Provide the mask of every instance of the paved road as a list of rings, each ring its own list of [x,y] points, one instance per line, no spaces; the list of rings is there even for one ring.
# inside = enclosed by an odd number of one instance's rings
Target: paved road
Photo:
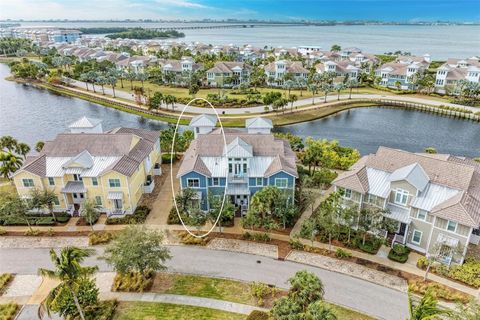
[[[259,281],[271,284],[284,288],[288,287],[287,279],[299,270],[306,269],[315,273],[321,278],[325,286],[325,300],[366,313],[381,319],[402,320],[408,317],[407,300],[406,294],[365,281],[342,274],[287,261],[281,261],[259,256],[221,251],[217,251],[196,247],[170,246],[173,259],[168,262],[168,270],[174,272],[187,273],[229,278],[246,281]],[[35,274],[39,267],[51,267],[48,254],[48,249],[0,249],[0,272],[13,272],[23,274]],[[111,271],[103,260],[92,257],[86,263],[99,265],[100,271]],[[97,252],[101,255],[102,249],[98,247]]]
[[[394,95],[386,93],[387,94],[352,94],[351,99],[389,99],[406,102],[425,104],[436,106],[441,105],[445,105],[462,108],[476,112],[480,110],[479,108],[450,103],[442,101],[403,95]],[[261,113],[265,111],[265,105],[242,108],[215,108],[218,114],[246,114]],[[319,95],[313,101],[311,97],[297,100],[293,105],[295,107],[306,106],[322,103],[325,101],[324,96]],[[210,108],[206,108],[190,106],[184,112],[201,114],[205,113],[210,114],[215,114],[214,110]],[[117,96],[134,102],[134,96],[127,92],[117,89],[115,91]],[[85,90],[85,83],[77,80],[72,80],[72,85]],[[338,100],[337,94],[332,94],[327,97],[327,102],[333,102]],[[184,109],[185,105],[177,103],[174,109],[179,112]],[[345,100],[349,99],[349,94],[340,94],[340,100]],[[106,94],[112,95],[112,89],[105,87]],[[96,86],[97,92],[101,94],[101,90],[100,86]],[[92,91],[91,85],[89,85],[90,91]],[[290,103],[287,108],[287,109],[291,107]],[[167,110],[171,110],[169,106],[167,109],[164,105]]]

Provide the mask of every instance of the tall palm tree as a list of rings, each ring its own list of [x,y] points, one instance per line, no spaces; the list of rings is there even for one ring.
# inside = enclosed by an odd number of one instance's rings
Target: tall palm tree
[[[87,74],[86,73],[82,73],[79,78],[79,80],[85,83],[86,89],[88,91],[89,91],[88,84],[89,79]]]
[[[0,175],[1,175],[5,178],[10,179],[11,174],[15,172],[22,166],[23,162],[21,158],[11,152],[0,152]]]
[[[24,158],[24,160],[26,159],[26,155],[30,152],[31,148],[25,143],[18,143],[15,148],[16,153],[20,155]]]
[[[38,152],[41,152],[45,144],[46,143],[42,141],[38,141],[35,146],[35,150]]]
[[[13,136],[2,136],[0,139],[0,149],[6,149],[9,151],[14,151],[18,143],[17,140],[12,137]]]
[[[47,311],[49,316],[56,298],[68,293],[72,295],[75,305],[82,320],[85,320],[85,316],[78,300],[77,291],[81,279],[92,276],[97,271],[98,267],[84,267],[80,265],[84,260],[95,252],[93,249],[83,249],[75,247],[66,247],[61,250],[60,255],[57,255],[54,249],[50,249],[50,256],[55,268],[54,270],[40,268],[38,272],[40,276],[46,277],[60,281],[59,285],[53,289],[42,303],[39,309],[39,316],[41,319],[42,308]]]
[[[432,290],[428,289],[425,294],[422,298],[417,305],[414,305],[413,299],[411,294],[409,294],[409,308],[410,316],[409,320],[431,320],[438,319],[438,316],[443,315],[449,315],[450,313],[448,310],[442,309],[437,305],[438,302]]]

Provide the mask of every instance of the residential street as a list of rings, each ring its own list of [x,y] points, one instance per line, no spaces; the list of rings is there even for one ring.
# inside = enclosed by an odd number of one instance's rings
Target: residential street
[[[325,297],[328,301],[360,311],[382,319],[404,319],[408,316],[407,298],[406,294],[359,279],[322,269],[291,262],[281,261],[259,256],[223,251],[217,251],[191,246],[170,246],[173,257],[168,263],[169,271],[229,278],[246,281],[259,281],[286,288],[288,285],[286,280],[299,270],[306,269],[315,273],[321,278],[325,286],[326,293]],[[51,264],[48,253],[49,249],[8,249],[2,248],[0,252],[0,272],[11,272],[19,274],[36,274],[39,267],[51,268]],[[111,271],[104,261],[93,257],[87,260],[87,264],[95,264],[99,266],[101,272]],[[97,247],[97,254],[102,254],[102,249]]]

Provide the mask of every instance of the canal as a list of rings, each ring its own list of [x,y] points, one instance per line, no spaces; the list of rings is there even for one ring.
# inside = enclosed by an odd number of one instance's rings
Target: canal
[[[288,131],[304,137],[310,136],[316,138],[337,139],[343,144],[358,148],[362,154],[375,152],[379,145],[419,152],[430,146],[436,147],[441,152],[473,157],[480,156],[480,125],[474,122],[449,118],[437,115],[399,109],[375,108],[360,108],[340,113],[327,118],[278,128],[277,131]],[[11,135],[20,141],[25,142],[33,146],[37,141],[53,139],[57,133],[66,132],[68,124],[83,116],[101,118],[105,129],[109,129],[120,126],[159,130],[168,127],[166,123],[148,119],[78,99],[59,95],[48,91],[4,80],[9,74],[8,65],[0,64],[0,136]]]

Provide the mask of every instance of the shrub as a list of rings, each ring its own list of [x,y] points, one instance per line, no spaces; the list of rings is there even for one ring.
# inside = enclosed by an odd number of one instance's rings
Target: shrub
[[[55,225],[55,221],[54,221],[53,217],[42,217],[37,219],[35,224],[38,226],[50,226]]]
[[[195,237],[189,233],[187,232],[183,232],[179,234],[180,240],[181,243],[187,245],[196,245],[205,246],[207,243],[208,245],[209,240],[208,236],[202,237]]]
[[[277,292],[277,289],[266,284],[261,282],[254,282],[250,284],[250,292],[253,297],[257,299],[257,305],[262,306],[264,305],[264,299],[268,296],[275,296]]]
[[[4,304],[0,304],[0,319],[5,320],[10,320],[14,319],[15,315],[17,312],[18,306],[16,303],[10,302],[11,303]]]
[[[168,153],[164,153],[166,154],[162,154],[161,159],[162,159],[162,163],[170,164],[171,162],[175,163],[177,161],[177,157],[176,159],[175,155]]]
[[[425,257],[420,257],[417,261],[417,267],[421,269],[425,269],[427,267],[428,263],[428,259]]]
[[[46,236],[53,237],[55,234],[55,230],[54,232],[53,228],[49,228],[45,233]]]
[[[126,215],[122,217],[108,218],[107,217],[106,224],[114,225],[117,224],[140,224],[144,223],[151,209],[146,206],[138,206],[135,210],[133,214]]]
[[[167,220],[167,224],[180,224],[181,222],[176,209],[175,206],[172,206]]]
[[[24,234],[26,236],[41,236],[42,234],[41,230],[37,229],[31,229],[27,230]]]
[[[438,283],[426,282],[422,280],[418,280],[416,281],[411,281],[408,286],[409,290],[421,295],[425,294],[428,289],[432,290],[436,297],[448,301],[452,301],[466,303],[470,300],[471,296],[468,295],[454,289],[452,289],[444,285]]]
[[[9,273],[2,273],[4,274],[0,274],[0,294],[4,292],[6,288],[9,283],[13,278],[13,276]]]
[[[7,231],[5,229],[0,227],[0,236],[8,234],[7,233]]]
[[[130,273],[123,274],[117,273],[114,279],[112,287],[112,291],[142,292],[146,290],[148,291],[151,287],[153,283],[153,279],[155,274],[154,272],[146,272],[145,276],[142,276],[142,274],[137,272],[128,272]]]
[[[100,301],[98,304],[97,309],[95,312],[95,319],[98,320],[108,320],[113,319],[113,317],[115,310],[117,306],[117,301],[115,300],[108,300],[104,301]]]
[[[62,216],[56,216],[56,221],[59,223],[67,223],[70,219],[71,217],[69,215],[65,216],[61,215]]]
[[[403,245],[397,244],[395,244],[389,252],[388,257],[390,260],[402,263],[405,263],[408,259],[409,254],[411,250],[407,247]]]
[[[363,244],[361,239],[358,239],[357,241],[357,245],[359,249],[365,252],[372,254],[376,254],[378,251],[382,243],[383,242],[379,239],[376,239],[368,240]]]
[[[248,241],[258,241],[267,242],[271,240],[270,236],[266,233],[252,233],[246,232],[242,234],[242,239]]]
[[[340,248],[338,248],[335,253],[335,255],[336,257],[341,259],[348,258],[352,257],[352,254],[349,252]]]
[[[289,240],[289,244],[292,249],[297,250],[302,250],[304,249],[304,245],[297,239],[299,238],[292,238]]]
[[[111,241],[112,239],[112,234],[108,232],[104,231],[100,231],[102,232],[93,232],[89,234],[89,245],[94,245],[105,244]]]
[[[266,312],[258,310],[253,310],[248,316],[246,320],[269,320],[269,314]]]
[[[480,261],[472,259],[468,259],[463,265],[455,265],[451,267],[448,273],[448,276],[456,280],[463,282],[476,288],[480,288]]]

